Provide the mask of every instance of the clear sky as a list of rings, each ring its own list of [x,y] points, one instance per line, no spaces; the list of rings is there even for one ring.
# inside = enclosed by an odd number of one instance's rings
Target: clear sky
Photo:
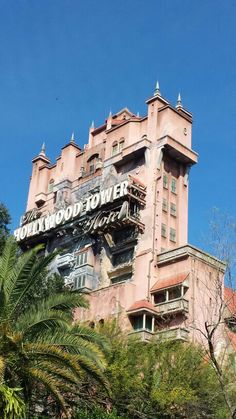
[[[111,109],[114,113],[125,106],[142,115],[146,113],[145,99],[151,96],[158,78],[163,96],[175,105],[179,90],[182,96],[183,105],[194,114],[193,137],[193,149],[200,154],[199,164],[192,169],[190,179],[189,242],[203,247],[202,236],[206,234],[211,208],[216,207],[233,215],[236,211],[235,187],[236,147],[236,4],[235,0],[121,0],[117,2],[106,0],[0,0],[0,152],[1,156],[0,175],[0,199],[9,208],[13,221],[12,228],[16,227],[25,210],[32,159],[40,150],[41,144],[45,141],[47,154],[53,161],[60,153],[60,149],[69,139],[73,130],[80,146],[88,140],[88,129],[93,119],[96,125],[102,124]]]

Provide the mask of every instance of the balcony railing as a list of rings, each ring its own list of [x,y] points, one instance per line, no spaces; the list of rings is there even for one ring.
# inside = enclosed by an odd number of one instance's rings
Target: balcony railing
[[[175,327],[173,328],[161,330],[156,332],[156,336],[158,340],[180,340],[187,341],[189,336],[189,330],[185,328],[181,327]]]
[[[170,301],[166,301],[162,303],[155,304],[157,312],[161,315],[166,314],[178,312],[183,312],[187,313],[188,312],[189,304],[188,300],[187,300],[183,298],[181,298],[174,300]]]
[[[74,258],[73,254],[69,253],[66,254],[57,256],[57,266],[60,270],[60,268],[64,268],[71,267],[73,263],[74,259]]]
[[[146,329],[140,329],[138,330],[134,330],[129,333],[130,336],[138,337],[140,340],[144,341],[148,341],[153,337],[153,333],[150,331]]]

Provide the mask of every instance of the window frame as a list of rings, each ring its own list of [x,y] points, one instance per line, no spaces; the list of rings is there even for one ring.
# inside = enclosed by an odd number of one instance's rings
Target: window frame
[[[161,226],[161,237],[166,238],[167,238],[167,225],[164,223],[162,223]]]
[[[163,211],[167,213],[168,211],[168,202],[167,198],[163,198],[162,203],[162,211]]]
[[[80,267],[84,265],[88,264],[88,251],[83,251],[79,253],[76,256],[76,267]]]
[[[167,173],[164,173],[163,176],[163,187],[164,189],[168,189],[169,183],[169,181]]]
[[[82,273],[76,277],[74,281],[74,287],[76,290],[84,288],[86,283],[86,274],[84,273]]]
[[[175,229],[172,227],[170,227],[170,233],[169,238],[170,236],[170,241],[174,242],[175,244],[176,242],[176,229]]]
[[[114,156],[119,153],[119,146],[118,141],[115,141],[112,145],[111,155]]]
[[[171,179],[171,191],[173,194],[177,194],[177,179],[173,177]]]
[[[174,217],[177,217],[177,205],[175,203],[171,202],[170,205],[170,215]]]

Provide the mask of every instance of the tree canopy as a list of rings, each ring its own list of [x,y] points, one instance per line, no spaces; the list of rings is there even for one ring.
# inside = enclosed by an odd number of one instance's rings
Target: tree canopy
[[[8,238],[0,258],[0,385],[6,385],[12,389],[16,388],[20,389],[19,395],[28,407],[29,418],[36,405],[40,410],[40,399],[39,394],[43,394],[44,401],[41,408],[44,409],[47,398],[55,400],[59,409],[63,409],[66,415],[68,406],[66,401],[67,397],[77,393],[77,386],[85,375],[89,375],[107,389],[107,382],[104,372],[106,364],[104,353],[106,346],[106,340],[92,329],[78,324],[72,324],[73,316],[73,310],[78,307],[86,308],[88,304],[83,296],[76,292],[63,292],[48,296],[36,302],[25,304],[25,300],[29,298],[29,293],[48,273],[48,268],[55,255],[51,254],[44,257],[39,257],[40,246],[19,256],[14,238]]]
[[[11,223],[11,218],[8,210],[4,204],[0,202],[0,255],[1,253],[3,248],[7,237],[8,237],[9,231],[8,225]]]

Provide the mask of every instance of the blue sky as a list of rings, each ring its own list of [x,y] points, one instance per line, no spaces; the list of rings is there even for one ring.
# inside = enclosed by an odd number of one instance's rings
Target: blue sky
[[[1,156],[0,175],[0,198],[9,208],[13,222],[12,227],[16,227],[20,216],[25,210],[32,159],[40,149],[42,142],[46,142],[47,153],[54,162],[73,130],[80,145],[87,142],[89,125],[93,119],[96,125],[102,123],[112,108],[113,113],[126,105],[134,112],[146,113],[145,99],[151,96],[157,79],[160,83],[161,93],[175,105],[178,92],[181,92],[184,106],[194,114],[193,147],[200,155],[199,164],[193,168],[190,177],[189,242],[203,247],[203,237],[207,232],[210,211],[214,206],[233,215],[236,209],[234,172],[236,151],[236,56],[235,51],[236,29],[236,1],[229,0],[122,0],[118,2],[90,0],[0,0],[0,152]]]

